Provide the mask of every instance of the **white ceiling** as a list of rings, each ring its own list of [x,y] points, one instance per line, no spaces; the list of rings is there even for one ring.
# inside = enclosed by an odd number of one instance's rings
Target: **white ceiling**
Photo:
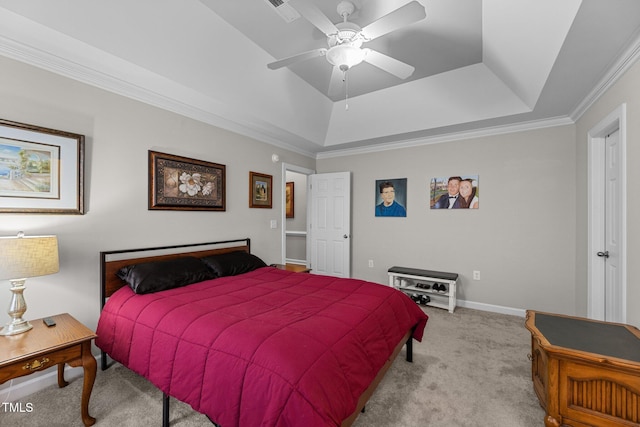
[[[404,81],[364,62],[348,71],[348,110],[342,93],[331,100],[327,94],[331,67],[322,56],[275,71],[265,66],[275,60],[326,46],[325,36],[302,17],[288,24],[266,0],[151,0],[91,2],[84,0],[0,0],[0,54],[157,106],[282,147],[317,157],[454,138],[467,134],[573,122],[624,69],[637,60],[640,49],[640,0],[419,0],[426,10],[427,18],[369,42],[365,45],[416,67],[414,74]],[[409,2],[405,0],[353,0],[357,11],[348,19],[363,26]],[[337,0],[306,0],[317,5],[334,23],[342,21],[336,11]]]

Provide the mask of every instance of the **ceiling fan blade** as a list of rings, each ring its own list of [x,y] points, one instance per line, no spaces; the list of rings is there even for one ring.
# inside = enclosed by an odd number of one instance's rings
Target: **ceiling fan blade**
[[[299,12],[302,16],[326,35],[336,34],[338,30],[334,23],[330,21],[328,17],[314,4],[307,0],[290,0],[289,5]]]
[[[343,87],[344,83],[345,74],[338,66],[334,66],[333,69],[329,85],[329,88],[328,92],[329,96],[337,95]]]
[[[367,53],[364,60],[369,63],[401,79],[405,79],[411,76],[416,68],[410,65],[371,49],[365,49]]]
[[[317,57],[326,55],[327,49],[325,48],[318,49],[302,53],[286,58],[270,63],[267,66],[268,68],[273,70],[288,66],[295,63],[308,60]]]
[[[362,34],[366,40],[371,40],[413,23],[423,19],[426,17],[426,12],[424,6],[417,1],[414,0],[373,22],[362,29]]]

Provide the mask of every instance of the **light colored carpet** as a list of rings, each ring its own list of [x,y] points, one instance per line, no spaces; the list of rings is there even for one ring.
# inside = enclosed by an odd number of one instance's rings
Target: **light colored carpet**
[[[430,317],[422,343],[414,343],[414,363],[407,363],[402,352],[356,422],[354,427],[450,427],[461,426],[468,427],[498,425],[513,427],[531,427],[543,425],[544,412],[539,405],[531,381],[531,365],[527,358],[530,348],[530,334],[524,327],[524,318],[460,308],[451,314],[444,310],[428,307],[424,309]],[[102,373],[99,369],[90,403],[90,414],[97,418],[96,426],[160,426],[162,417],[162,395],[153,385],[117,364]],[[22,399],[22,403],[32,403],[33,411],[29,413],[7,413],[0,408],[0,425],[18,427],[82,426],[79,407],[82,382],[80,377],[61,390],[54,386]],[[187,405],[171,399],[171,426],[182,427],[213,426],[205,416],[194,411]]]

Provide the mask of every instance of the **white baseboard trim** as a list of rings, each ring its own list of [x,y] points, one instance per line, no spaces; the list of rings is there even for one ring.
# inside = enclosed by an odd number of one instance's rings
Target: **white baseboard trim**
[[[23,377],[4,383],[0,388],[0,402],[16,402],[25,398],[34,393],[53,385],[57,385],[57,368],[53,369],[49,369],[41,374],[34,374],[28,377]],[[83,376],[83,367],[77,367],[75,368],[65,365],[65,373],[64,375],[66,382]],[[101,355],[97,355],[96,358],[98,369],[100,365]]]
[[[522,317],[526,317],[526,310],[490,304],[481,303],[470,301],[461,300],[457,300],[457,306],[467,308],[498,313],[503,314],[512,315]]]

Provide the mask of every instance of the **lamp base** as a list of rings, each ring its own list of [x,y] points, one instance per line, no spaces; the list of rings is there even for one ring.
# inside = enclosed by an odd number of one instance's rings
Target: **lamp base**
[[[25,283],[26,279],[10,279],[12,296],[9,307],[8,314],[12,319],[0,332],[0,336],[17,335],[29,331],[33,326],[22,317],[26,311],[27,307],[23,294],[25,287]]]
[[[0,336],[7,336],[20,334],[28,331],[32,329],[33,327],[29,322],[20,318],[21,319],[13,319],[13,321],[6,324],[5,327],[0,330]]]

